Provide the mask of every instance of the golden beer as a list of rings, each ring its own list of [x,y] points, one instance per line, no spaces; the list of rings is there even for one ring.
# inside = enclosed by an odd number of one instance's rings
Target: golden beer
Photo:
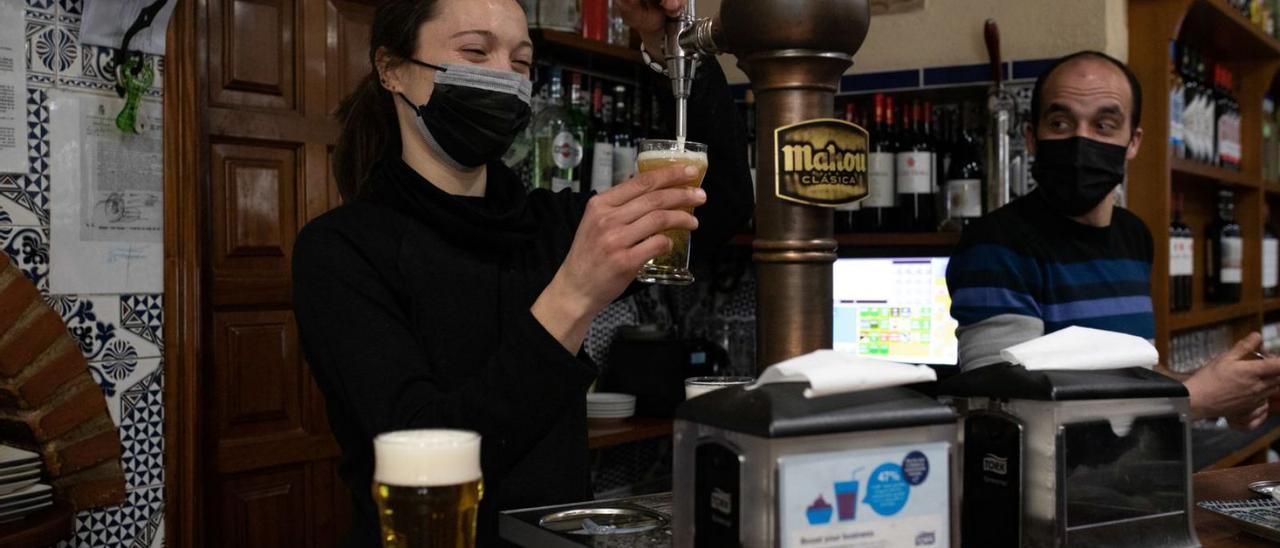
[[[708,168],[707,145],[686,141],[682,147],[680,142],[669,140],[645,140],[641,144],[637,160],[637,171],[642,174],[648,171],[658,170],[675,165],[687,165],[695,167],[698,171],[697,176],[687,186],[692,189],[700,186]],[[695,279],[688,269],[690,248],[690,231],[683,229],[671,229],[663,232],[673,243],[671,251],[656,257],[643,266],[637,278],[641,282],[675,285],[688,285]],[[692,208],[684,211],[692,213]]]
[[[475,546],[476,520],[483,489],[479,463],[480,436],[473,432],[450,430],[410,430],[383,434],[374,439],[375,461],[373,497],[378,509],[382,543],[385,548],[471,548]]]

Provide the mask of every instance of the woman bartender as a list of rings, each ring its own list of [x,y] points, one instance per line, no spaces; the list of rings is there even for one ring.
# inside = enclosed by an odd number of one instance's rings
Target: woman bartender
[[[682,188],[692,175],[678,167],[642,175],[595,196],[537,190],[527,195],[518,177],[498,160],[529,119],[529,77],[533,54],[525,16],[517,0],[391,0],[380,5],[371,28],[370,56],[375,69],[341,105],[342,134],[334,154],[334,167],[346,204],[310,222],[297,237],[293,260],[295,308],[304,354],[325,397],[331,428],[343,450],[339,470],[354,499],[353,525],[344,546],[377,546],[378,526],[370,489],[373,466],[372,439],[381,432],[413,428],[460,428],[480,432],[485,490],[478,525],[480,546],[495,545],[498,510],[589,500],[585,395],[598,370],[580,350],[591,319],[632,284],[640,266],[672,245],[661,231],[671,228],[695,229],[693,249],[701,252],[724,242],[751,214],[752,201],[743,130],[717,63],[709,62],[700,70],[690,102],[689,139],[709,144],[709,168],[702,190]],[[680,11],[685,0],[617,0],[626,21],[650,44],[662,44],[664,16]],[[696,217],[681,210],[696,206]]]

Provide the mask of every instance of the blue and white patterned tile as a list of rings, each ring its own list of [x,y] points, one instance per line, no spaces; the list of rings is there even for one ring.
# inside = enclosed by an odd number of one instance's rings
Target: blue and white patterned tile
[[[6,196],[28,209],[38,217],[41,226],[49,226],[50,172],[49,168],[50,152],[49,136],[50,114],[48,104],[48,94],[45,90],[34,87],[28,87],[27,112],[28,172],[22,183],[22,192],[8,192]]]
[[[27,20],[27,30],[29,61],[29,70],[33,70],[43,73],[51,73],[55,75],[72,67],[74,60],[78,58],[79,46],[77,38],[78,29],[74,35],[70,28],[48,23]]]
[[[56,25],[51,21],[40,21],[29,17],[26,21],[25,37],[26,43],[26,69],[29,82],[35,77],[37,83],[46,85],[52,82],[57,70],[45,63],[45,58],[37,53],[37,45],[40,41],[40,37],[52,30],[56,29]]]
[[[79,58],[80,72],[77,76],[70,73],[60,73],[58,78],[59,84],[78,88],[114,93],[117,80],[114,51],[110,48],[86,44],[82,44]],[[154,77],[152,85],[144,95],[152,97],[160,97],[162,93],[164,63],[162,56],[145,55],[145,62],[151,67]]]
[[[49,235],[46,227],[0,226],[0,250],[10,257],[11,261],[43,292],[47,293],[48,287],[49,251],[48,246]]]
[[[26,0],[26,10],[29,16],[34,13],[56,15],[57,5],[56,0]]]
[[[112,362],[160,357],[160,313],[154,310],[160,306],[158,298],[134,295],[51,295],[48,302],[62,317],[72,335],[77,341],[88,362]]]
[[[112,407],[118,408],[119,418],[118,424],[122,446],[122,462],[128,489],[164,485],[164,396],[161,384],[163,362],[158,359],[143,361],[138,367],[145,373],[121,391],[115,401],[111,402]]]
[[[68,25],[73,24],[78,28],[80,25],[80,21],[83,11],[83,0],[57,0],[57,16],[60,23]]]
[[[59,15],[58,27],[63,36],[60,40],[64,40],[58,45],[63,48],[57,60],[58,72],[57,76],[60,82],[64,79],[71,79],[78,78],[81,74],[81,67],[80,58],[82,46],[80,42],[80,28],[79,17],[75,18],[74,24],[64,21]]]
[[[101,547],[147,548],[154,545],[157,537],[162,535],[164,504],[162,487],[151,487],[128,491],[125,504],[83,512],[77,515],[75,532],[72,541],[67,545],[76,548]]]
[[[162,93],[166,66],[164,56],[150,56],[155,72],[155,80],[152,89],[156,92],[158,97]]]
[[[120,324],[122,328],[154,346],[156,350],[156,355],[160,355],[164,348],[163,333],[164,311],[162,294],[122,294],[120,298]]]
[[[39,215],[34,211],[36,207],[31,195],[26,189],[28,178],[23,174],[14,174],[0,173],[0,224],[15,226],[38,226],[41,222]]]

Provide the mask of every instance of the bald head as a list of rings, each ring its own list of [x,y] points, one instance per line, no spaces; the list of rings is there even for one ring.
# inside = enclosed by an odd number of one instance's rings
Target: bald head
[[[1135,75],[1127,65],[1104,53],[1095,51],[1081,51],[1061,58],[1042,74],[1036,81],[1032,99],[1032,116],[1033,132],[1038,136],[1053,114],[1069,103],[1078,107],[1088,103],[1092,106],[1101,107],[1103,102],[1109,103],[1108,110],[1119,109],[1123,115],[1122,130],[1130,136],[1140,127],[1142,100],[1141,87]]]

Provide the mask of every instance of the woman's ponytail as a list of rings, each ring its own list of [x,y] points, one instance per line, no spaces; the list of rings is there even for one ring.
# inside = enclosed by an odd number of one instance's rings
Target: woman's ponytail
[[[370,30],[369,58],[372,70],[340,104],[336,116],[341,126],[341,132],[333,154],[332,168],[338,188],[344,201],[350,201],[359,194],[365,181],[378,161],[400,155],[402,150],[399,125],[393,95],[381,84],[376,62],[380,49],[392,63],[412,57],[417,48],[418,30],[435,15],[438,0],[391,0],[382,3],[377,9]]]

